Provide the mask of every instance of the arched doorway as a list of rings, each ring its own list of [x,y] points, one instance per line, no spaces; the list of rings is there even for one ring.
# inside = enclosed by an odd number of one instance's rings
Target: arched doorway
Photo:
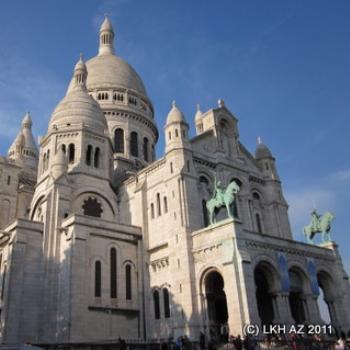
[[[321,318],[326,324],[335,324],[336,322],[333,306],[333,292],[334,284],[329,274],[321,270],[317,275],[317,280],[320,290],[320,294],[317,300]]]
[[[265,325],[272,324],[275,317],[274,307],[273,302],[273,297],[271,291],[273,287],[272,285],[273,283],[273,271],[269,268],[267,264],[261,263],[255,268],[254,273],[254,278],[256,289],[256,298],[259,316],[262,324]]]
[[[289,302],[291,314],[296,324],[303,324],[306,320],[306,314],[304,304],[304,283],[302,273],[297,269],[293,268],[289,270],[290,289],[289,298]]]
[[[220,273],[213,269],[204,276],[204,288],[206,301],[207,313],[207,322],[208,336],[213,339],[218,340],[216,341],[222,340],[221,333],[222,327],[225,326],[227,330],[228,314],[226,295],[224,291],[224,282],[223,278]]]

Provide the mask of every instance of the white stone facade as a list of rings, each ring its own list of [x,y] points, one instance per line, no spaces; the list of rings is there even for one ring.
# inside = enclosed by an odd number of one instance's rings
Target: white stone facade
[[[201,330],[209,337],[216,338],[222,325],[226,323],[231,334],[241,333],[246,323],[322,323],[317,301],[320,286],[328,303],[332,324],[345,330],[350,330],[350,293],[349,282],[335,243],[315,246],[293,240],[285,201],[274,158],[268,148],[260,142],[254,156],[240,143],[236,118],[220,99],[218,107],[205,112],[197,111],[195,117],[196,137],[189,139],[189,124],[174,102],[165,124],[165,156],[155,161],[154,149],[158,136],[152,104],[141,80],[133,68],[114,53],[114,31],[107,17],[101,27],[99,55],[84,63],[82,58],[78,61],[66,95],[53,112],[46,135],[41,138],[38,152],[31,133],[31,119],[27,114],[7,157],[0,158],[0,272],[1,342],[8,343],[25,341],[40,342],[101,341],[121,337],[132,339],[161,339],[185,334],[197,341]],[[217,223],[209,226],[205,203],[211,196],[215,179],[225,186],[234,180],[241,186],[233,211],[234,219],[227,218],[225,207],[218,212]]]

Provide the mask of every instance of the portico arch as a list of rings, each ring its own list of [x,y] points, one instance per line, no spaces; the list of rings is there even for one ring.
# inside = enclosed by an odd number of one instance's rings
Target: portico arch
[[[260,261],[256,266],[254,270],[254,278],[256,290],[256,298],[259,316],[262,324],[267,325],[272,324],[277,317],[278,312],[277,307],[274,300],[274,293],[280,289],[279,281],[279,277],[277,272],[273,266],[267,261]]]
[[[335,295],[334,290],[334,282],[331,276],[328,272],[322,270],[317,273],[317,281],[322,293],[318,297],[318,304],[322,320],[326,323],[330,323],[334,325],[337,323],[335,311],[333,303],[334,303],[334,299]]]
[[[303,270],[297,266],[293,266],[288,270],[290,285],[289,300],[289,304],[292,317],[296,324],[301,324],[306,322],[309,318],[307,306],[306,294],[310,294],[310,282],[307,276]]]
[[[223,277],[219,271],[215,268],[211,268],[206,271],[202,274],[201,284],[202,294],[205,300],[205,307],[206,311],[205,326],[209,337],[218,341],[223,339],[220,339],[221,330],[223,326],[227,327],[228,319],[228,312],[226,295],[224,289],[224,281]]]

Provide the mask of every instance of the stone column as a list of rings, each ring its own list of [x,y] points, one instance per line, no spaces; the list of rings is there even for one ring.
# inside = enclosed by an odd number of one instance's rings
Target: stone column
[[[290,325],[294,323],[294,321],[291,314],[289,303],[289,293],[287,292],[275,292],[274,294],[274,298],[276,302],[277,308],[278,306],[279,323]]]
[[[308,315],[309,317],[307,321],[312,324],[319,324],[323,323],[322,319],[321,318],[319,309],[317,301],[318,297],[318,295],[310,294],[306,295],[305,296],[304,302],[307,308],[309,313]]]

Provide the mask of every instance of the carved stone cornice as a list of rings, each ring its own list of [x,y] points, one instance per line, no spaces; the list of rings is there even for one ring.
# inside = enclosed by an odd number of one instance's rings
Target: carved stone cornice
[[[275,252],[277,251],[285,253],[290,255],[294,255],[302,257],[310,257],[318,259],[321,259],[325,261],[333,262],[336,260],[335,259],[331,257],[327,257],[326,254],[319,254],[315,252],[307,251],[299,249],[292,247],[288,247],[271,243],[266,242],[262,242],[251,240],[246,240],[245,242],[247,248],[257,250],[266,250]]]

